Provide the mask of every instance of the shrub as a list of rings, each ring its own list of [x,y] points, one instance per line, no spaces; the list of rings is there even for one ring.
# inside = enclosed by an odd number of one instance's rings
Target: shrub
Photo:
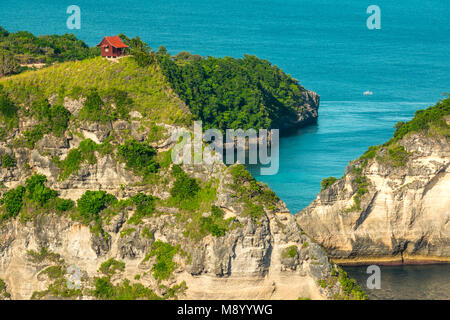
[[[346,272],[339,268],[339,274],[338,278],[340,285],[341,283],[342,288],[346,294],[354,299],[361,300],[366,300],[367,296],[357,283],[355,279],[349,278]]]
[[[129,220],[130,221],[127,222],[136,224],[140,223],[141,219],[145,217],[150,217],[155,211],[155,199],[153,196],[142,194],[144,193],[138,193],[138,194],[134,196],[130,199],[133,204],[136,205],[136,210],[134,214]]]
[[[47,178],[43,175],[35,174],[26,180],[26,185],[27,195],[29,199],[33,201],[38,203],[41,207],[45,205],[49,200],[57,197],[57,192],[45,186],[45,182],[47,182]]]
[[[24,187],[22,186],[18,186],[17,188],[9,190],[4,194],[3,199],[4,205],[5,203],[6,215],[2,218],[13,218],[17,216],[21,209],[23,205],[23,197],[26,191]]]
[[[57,198],[56,201],[55,206],[56,210],[60,211],[61,212],[65,212],[72,209],[74,207],[74,203],[72,200],[68,199]]]
[[[94,220],[98,217],[99,212],[104,209],[108,205],[115,201],[117,199],[113,195],[109,194],[104,191],[90,191],[88,190],[77,200],[78,208],[80,214],[83,219],[88,222]]]
[[[141,143],[135,140],[131,140],[126,143],[118,147],[118,152],[119,160],[126,163],[127,167],[134,170],[135,173],[141,174],[145,176],[158,170],[158,164],[155,159],[156,151],[154,148],[149,146],[144,143]]]
[[[16,161],[14,157],[15,156],[13,156],[6,154],[2,154],[4,155],[0,155],[0,161],[3,168],[10,168],[15,166]]]
[[[325,190],[337,181],[337,178],[333,177],[328,177],[330,178],[326,178],[321,181],[321,191],[323,191]]]
[[[80,120],[95,122],[104,122],[110,120],[108,113],[104,108],[104,103],[99,94],[96,88],[90,90],[87,94],[86,99],[83,106],[79,112],[78,116]]]
[[[97,160],[95,154],[96,149],[97,151],[97,146],[93,140],[90,139],[82,140],[78,148],[70,150],[65,160],[54,159],[61,171],[59,177],[60,180],[63,180],[69,177],[72,173],[76,173],[79,169],[81,164],[85,162],[91,164],[95,164]]]
[[[56,263],[60,264],[64,262],[60,255],[56,253],[54,253],[50,251],[46,248],[45,247],[41,247],[39,251],[32,250],[28,250],[27,252],[27,256],[29,260],[33,263],[39,264],[46,260]]]
[[[244,204],[244,215],[250,216],[254,219],[257,219],[261,217],[265,214],[265,207],[272,210],[276,208],[277,203],[279,199],[268,187],[256,181],[242,164],[232,165],[230,169],[230,172],[233,177],[233,183],[231,186],[235,192],[235,196]]]
[[[130,234],[131,234],[137,230],[134,228],[128,228],[121,230],[120,235],[121,239],[122,238]]]
[[[115,274],[116,272],[120,272],[125,270],[125,263],[111,258],[111,259],[108,260],[102,263],[98,271],[107,276],[111,276]]]
[[[95,288],[94,292],[93,293],[96,298],[101,299],[112,299],[115,295],[115,288],[108,277],[104,277],[100,278],[95,278],[94,282]]]
[[[404,148],[404,147],[399,145],[395,145],[389,149],[389,156],[393,166],[396,167],[404,166],[408,157],[408,153]]]
[[[172,197],[180,200],[185,199],[193,198],[198,192],[200,188],[197,182],[194,178],[190,178],[178,165],[174,165],[172,171],[176,179],[173,186],[170,191]]]
[[[25,146],[30,149],[33,149],[38,141],[43,138],[44,134],[48,132],[48,128],[46,125],[40,124],[35,126],[29,130],[23,132]]]
[[[395,129],[393,143],[399,140],[409,133],[414,132],[426,130],[430,129],[432,127],[442,128],[448,134],[449,125],[445,121],[444,117],[450,114],[450,97],[439,102],[434,106],[429,107],[425,110],[420,110],[416,111],[413,119],[407,122],[400,122],[396,124]]]
[[[94,283],[95,289],[93,290],[93,294],[97,299],[112,300],[134,300],[138,299],[153,300],[160,300],[164,297],[159,297],[154,291],[149,288],[144,287],[142,284],[136,283],[131,284],[128,279],[123,280],[121,284],[116,285],[112,284],[109,277],[103,277],[101,278],[95,278]],[[176,285],[174,288],[176,294],[180,291]]]
[[[7,291],[7,287],[5,281],[1,279],[0,280],[0,295],[3,295],[3,297],[8,298],[12,297],[11,296]]]
[[[148,239],[152,239],[153,237],[153,233],[146,227],[144,227],[141,234],[142,237]]]
[[[179,252],[179,246],[172,246],[171,244],[164,242],[158,240],[153,243],[150,253],[148,254],[147,259],[152,256],[156,256],[156,262],[152,268],[154,278],[158,280],[163,280],[167,279],[171,276],[177,265],[173,260],[174,255]]]
[[[133,100],[129,96],[127,91],[116,89],[118,88],[108,88],[104,93],[106,100],[115,105],[115,110],[112,115],[112,119],[128,119],[131,105],[133,104]]]
[[[297,248],[297,246],[293,245],[286,248],[282,251],[282,257],[285,258],[295,258],[298,253]]]
[[[380,151],[381,146],[370,146],[366,152],[358,159],[362,160],[373,159],[376,155],[378,151],[379,149]]]
[[[65,268],[62,266],[52,266],[48,267],[39,273],[41,274],[45,274],[47,275],[49,279],[56,279],[60,278],[64,276],[66,272]]]
[[[6,125],[6,129],[10,129],[15,126],[17,125],[17,113],[18,109],[13,102],[9,97],[3,90],[3,86],[0,86],[0,118],[5,125]]]
[[[220,237],[224,236],[229,229],[229,225],[233,218],[224,220],[224,214],[223,210],[218,207],[213,205],[211,208],[211,212],[210,216],[206,217],[201,217],[200,222],[201,234],[203,230],[211,234],[216,237]]]
[[[66,130],[67,130],[71,114],[67,109],[62,106],[58,105],[56,105],[50,108],[50,117],[49,122],[51,130],[56,136],[62,136]]]

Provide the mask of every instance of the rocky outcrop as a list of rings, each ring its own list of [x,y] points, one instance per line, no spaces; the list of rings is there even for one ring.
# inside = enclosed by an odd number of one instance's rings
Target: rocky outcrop
[[[303,104],[297,107],[295,114],[292,114],[282,117],[279,122],[280,124],[280,130],[287,131],[294,130],[299,128],[316,122],[318,117],[318,112],[320,101],[320,96],[316,93],[312,91],[308,90],[303,90]]]
[[[172,278],[162,283],[171,285],[185,281],[187,288],[185,295],[178,298],[197,299],[296,299],[301,296],[316,299],[330,298],[343,290],[338,283],[326,288],[319,287],[318,280],[329,278],[335,267],[330,263],[322,248],[302,232],[294,218],[281,201],[275,210],[269,211],[258,222],[242,214],[240,202],[226,195],[230,177],[223,173],[221,166],[217,166],[212,171],[221,181],[222,196],[217,200],[228,216],[234,216],[238,226],[221,237],[207,236],[196,243],[185,237],[175,215],[167,214],[146,218],[138,226],[125,223],[133,212],[125,209],[111,219],[103,229],[108,232],[108,238],[92,233],[89,227],[73,221],[69,218],[56,215],[40,215],[32,221],[23,223],[17,219],[3,223],[0,229],[0,278],[5,280],[13,299],[29,299],[35,291],[45,290],[50,282],[43,274],[43,270],[51,264],[43,262],[38,264],[30,258],[30,249],[37,253],[42,248],[59,256],[66,265],[79,270],[88,279],[94,279],[102,262],[112,258],[123,261],[127,264],[124,273],[116,277],[115,282],[127,278],[133,280],[140,274],[139,283],[157,289],[161,284],[152,277],[151,268],[154,262],[145,259],[153,243],[157,240],[180,245],[188,260],[179,255],[175,257],[177,267]],[[295,254],[291,257],[286,255],[287,248],[295,248]],[[197,176],[207,173],[197,168]],[[150,236],[143,237],[144,228]]]
[[[450,151],[448,141],[445,137],[428,133],[413,133],[404,137],[398,144],[408,153],[403,163],[398,163],[398,158],[389,159],[388,147],[382,147],[373,159],[361,159],[350,164],[346,171],[346,175],[321,193],[307,208],[297,213],[296,218],[302,228],[325,248],[334,261],[342,263],[364,263],[368,262],[393,263],[450,262],[450,198],[448,194],[450,187]]]
[[[283,202],[279,201],[273,206],[264,209],[264,215],[257,220],[245,213],[242,202],[236,197],[230,170],[220,163],[209,165],[183,166],[184,171],[201,181],[218,181],[217,194],[213,204],[222,209],[226,219],[234,217],[233,227],[223,236],[208,235],[196,240],[186,235],[185,224],[179,222],[179,208],[173,207],[157,206],[157,213],[151,217],[144,217],[139,224],[128,223],[134,212],[132,207],[123,208],[102,222],[101,232],[93,230],[93,225],[86,225],[73,220],[69,216],[45,212],[24,220],[19,217],[0,222],[0,279],[4,280],[12,299],[25,299],[43,297],[50,299],[59,298],[54,291],[48,291],[54,281],[47,275],[49,267],[65,267],[64,282],[73,276],[68,270],[75,270],[82,279],[83,299],[91,299],[90,291],[94,288],[94,280],[102,263],[111,259],[125,262],[125,270],[111,279],[116,284],[126,279],[153,289],[160,295],[164,295],[164,289],[184,282],[188,288],[177,298],[198,299],[295,299],[300,298],[325,299],[344,294],[341,285],[337,282],[325,287],[319,286],[319,280],[330,279],[337,268],[329,262],[322,248],[303,233]],[[142,184],[142,178],[135,175],[116,159],[114,153],[104,155],[95,151],[97,163],[83,163],[78,171],[63,179],[59,179],[59,169],[51,158],[57,156],[63,159],[87,137],[100,144],[110,135],[121,144],[126,140],[121,133],[133,134],[141,125],[132,121],[118,121],[104,125],[80,124],[80,133],[61,137],[45,136],[37,142],[35,150],[23,147],[9,148],[14,138],[9,138],[1,145],[5,152],[14,155],[15,164],[12,168],[0,168],[0,178],[5,188],[13,188],[23,183],[33,173],[44,174],[48,180],[47,185],[58,192],[61,197],[76,200],[87,190],[104,190],[120,198],[125,198],[140,192],[150,194],[163,200],[170,196],[169,191],[173,183],[166,169],[160,171],[164,183]],[[177,267],[170,278],[161,282],[154,278],[152,270],[155,260],[147,256],[156,240],[180,246],[183,251],[173,257]],[[181,128],[165,125],[167,136],[154,145],[160,152],[170,149],[174,142],[166,138]],[[32,258],[42,251],[53,257],[58,257],[56,262],[48,258]]]

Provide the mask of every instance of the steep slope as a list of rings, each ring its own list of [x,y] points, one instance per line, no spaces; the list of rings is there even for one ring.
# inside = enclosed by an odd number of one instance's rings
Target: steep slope
[[[172,134],[187,129],[182,127],[190,122],[190,115],[186,107],[170,89],[156,64],[139,68],[132,59],[126,58],[113,62],[98,58],[79,62],[65,63],[34,72],[25,73],[2,81],[3,87],[0,91],[0,115],[1,121],[0,162],[1,199],[0,206],[0,276],[3,292],[14,299],[92,299],[164,299],[183,298],[260,299],[333,298],[366,298],[355,283],[344,272],[330,262],[320,246],[303,233],[282,202],[265,186],[255,181],[242,165],[227,167],[218,162],[212,165],[178,166],[171,162]]]
[[[450,177],[449,173],[450,153],[449,143],[450,131],[450,99],[447,98],[433,107],[417,111],[414,119],[406,123],[399,123],[393,138],[383,145],[370,148],[364,155],[349,165],[343,178],[339,179],[326,179],[323,183],[324,190],[320,193],[315,201],[296,215],[297,221],[304,230],[325,248],[334,261],[342,263],[373,262],[418,263],[423,262],[450,261]]]

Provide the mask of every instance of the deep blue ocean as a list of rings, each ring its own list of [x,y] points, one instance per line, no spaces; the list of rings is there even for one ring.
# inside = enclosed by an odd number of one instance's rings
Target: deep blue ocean
[[[38,35],[72,33],[91,45],[97,45],[105,35],[126,34],[131,37],[138,35],[155,49],[163,44],[172,54],[185,51],[201,55],[241,57],[245,54],[253,54],[268,60],[299,80],[303,86],[321,95],[318,124],[303,129],[280,140],[280,171],[275,176],[258,176],[259,170],[251,170],[256,178],[267,183],[287,204],[293,214],[308,205],[320,190],[320,179],[330,176],[342,177],[347,163],[356,158],[370,146],[387,141],[392,134],[395,122],[410,119],[416,110],[433,104],[450,90],[450,0],[380,0],[374,1],[354,0],[273,0],[269,1],[257,0],[238,1],[234,0],[199,0],[181,1],[175,0],[65,1],[0,0],[0,24],[10,31],[27,30]],[[381,30],[369,30],[366,25],[368,5],[377,4],[381,10]],[[67,30],[67,6],[77,4],[81,10],[81,30]],[[374,92],[371,96],[362,95],[366,91]]]

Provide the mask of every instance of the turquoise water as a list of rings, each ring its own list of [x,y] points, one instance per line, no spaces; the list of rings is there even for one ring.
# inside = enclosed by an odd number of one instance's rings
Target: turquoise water
[[[154,48],[164,44],[172,54],[185,50],[200,55],[240,57],[244,54],[253,54],[270,61],[299,80],[302,85],[320,94],[322,99],[317,123],[280,140],[280,171],[275,176],[258,176],[256,168],[251,168],[256,178],[267,183],[285,201],[292,212],[296,212],[309,204],[317,196],[322,178],[330,176],[342,177],[347,163],[356,158],[371,145],[383,143],[392,135],[395,122],[412,118],[416,109],[425,107],[442,98],[442,93],[450,91],[450,0],[376,0],[382,11],[382,30],[368,30],[366,26],[366,8],[374,2],[354,0],[274,0],[270,1],[204,0],[179,1],[175,0],[65,1],[0,0],[0,25],[11,31],[27,30],[36,34],[61,34],[73,31],[66,29],[66,8],[74,3],[80,7],[82,16],[81,29],[73,32],[90,45],[96,45],[104,36],[124,33],[130,36],[138,35]],[[420,266],[415,269],[408,267],[392,267],[385,272],[385,291],[372,294],[372,298],[449,298],[448,266]],[[374,95],[367,97],[362,94],[366,91],[372,91]],[[362,267],[351,274],[357,276]]]
[[[450,265],[427,265],[385,266],[380,266],[380,289],[368,289],[366,283],[370,274],[367,274],[367,267],[362,266],[348,267],[343,268],[347,271],[349,275],[357,280],[361,287],[368,295],[369,299],[397,299],[406,300],[413,299],[450,300]]]
[[[280,158],[279,172],[275,175],[259,176],[259,166],[249,166],[250,171],[257,179],[266,183],[285,201],[289,209],[294,213],[302,209],[314,200],[320,190],[321,179],[331,176],[340,177],[344,174],[345,168],[350,161],[359,157],[369,146],[383,143],[391,137],[394,130],[393,125],[399,121],[411,118],[417,109],[427,107],[431,103],[409,102],[387,102],[355,101],[351,102],[323,101],[319,110],[319,118],[317,124],[306,127],[289,136],[280,139]]]

